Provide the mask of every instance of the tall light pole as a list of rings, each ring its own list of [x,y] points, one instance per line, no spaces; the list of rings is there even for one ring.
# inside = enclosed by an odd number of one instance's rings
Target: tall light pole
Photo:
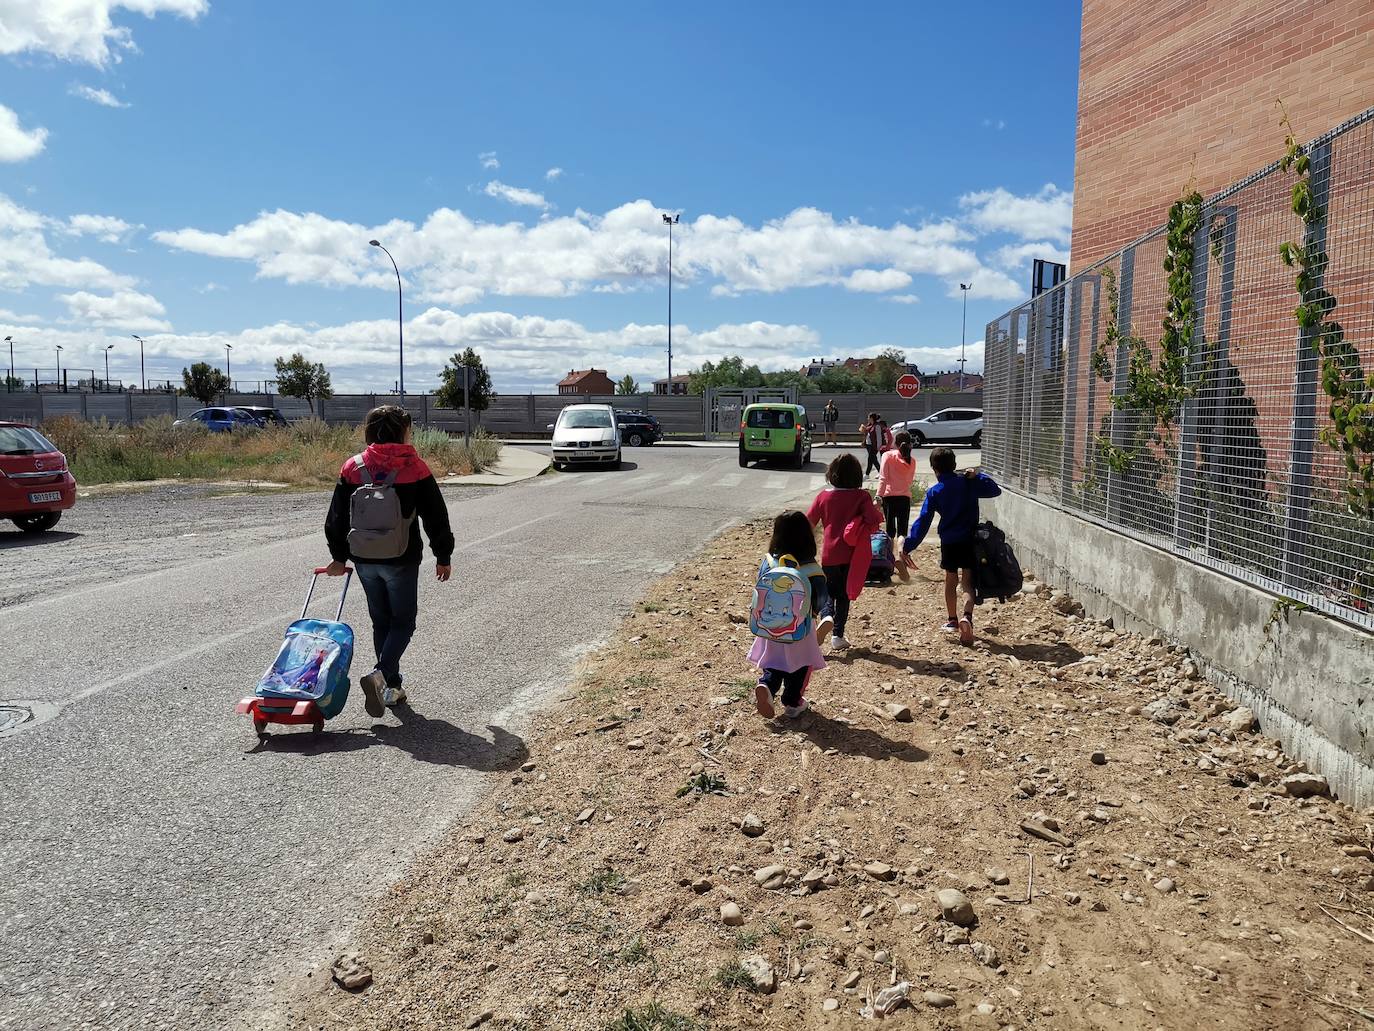
[[[230,364],[230,353],[233,345],[225,344],[226,354],[226,378],[228,385],[226,389],[226,393],[232,390],[232,384]]]
[[[104,388],[105,392],[108,392],[109,373],[109,352],[114,346],[114,344],[109,344],[104,348],[105,366],[105,373]]]
[[[368,242],[372,246],[379,247],[390,259],[397,278],[398,290],[398,357],[399,369],[398,392],[402,407],[404,407],[404,361],[403,338],[403,302],[402,283],[397,264],[388,249],[377,240],[373,239]]]
[[[144,342],[142,337],[135,334],[130,335],[139,342],[140,356],[141,393],[146,393],[146,373],[144,363]]]
[[[961,329],[961,348],[959,390],[963,391],[965,387],[965,368],[966,326],[967,294],[972,286],[971,282],[967,284],[959,283],[963,304],[963,313]]]
[[[673,242],[673,226],[679,223],[680,213],[671,215],[663,213],[661,217],[663,221],[668,227],[669,238],[668,259],[668,309],[667,383],[665,393],[671,396],[673,392],[672,359],[672,264]]]
[[[60,359],[60,352],[64,349],[62,345],[55,345],[55,350],[57,365],[57,383],[60,389],[62,385],[62,381]]]
[[[9,375],[6,384],[7,392],[11,392],[13,388],[13,382],[15,378],[14,371],[13,340],[11,336],[6,336],[4,339],[9,346],[10,361],[9,370]]]

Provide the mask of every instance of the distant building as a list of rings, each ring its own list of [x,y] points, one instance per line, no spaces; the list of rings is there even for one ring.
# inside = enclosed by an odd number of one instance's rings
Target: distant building
[[[857,375],[865,376],[871,373],[875,365],[880,359],[876,358],[851,358],[846,359],[843,365],[844,369]],[[908,374],[920,377],[922,374],[918,366],[914,363],[906,362],[901,367],[901,374]]]
[[[801,375],[809,379],[818,379],[827,372],[840,370],[862,376],[870,373],[878,358],[858,358],[850,357],[843,360],[837,359],[814,359],[799,370]],[[902,372],[920,376],[920,368],[914,363],[906,363]]]
[[[615,394],[615,385],[606,371],[594,369],[584,370],[572,370],[557,386],[559,395],[595,395],[606,396]]]
[[[817,379],[826,372],[843,366],[843,362],[838,359],[819,359],[814,359],[799,370],[800,375],[809,379]]]
[[[960,387],[960,373],[957,370],[920,375],[922,390],[951,391],[958,391]],[[968,391],[981,391],[983,387],[983,376],[979,374],[966,372],[963,377],[963,390]]]
[[[686,374],[672,376],[670,390],[670,381],[666,378],[658,379],[653,381],[653,392],[657,395],[685,395],[689,393],[690,376]]]

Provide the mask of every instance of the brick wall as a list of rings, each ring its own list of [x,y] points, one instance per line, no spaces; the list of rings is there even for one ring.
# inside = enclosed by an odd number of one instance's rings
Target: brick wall
[[[1074,272],[1082,269],[1164,221],[1168,207],[1191,181],[1206,196],[1280,157],[1283,135],[1275,102],[1282,97],[1300,140],[1311,139],[1374,103],[1374,0],[1083,0],[1072,254]]]

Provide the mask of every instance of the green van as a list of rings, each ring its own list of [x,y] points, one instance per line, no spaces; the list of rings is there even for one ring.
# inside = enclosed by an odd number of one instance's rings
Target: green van
[[[789,460],[799,468],[810,462],[812,446],[811,431],[803,405],[768,402],[747,405],[741,416],[739,443],[739,465],[745,468],[751,458],[758,460],[777,459]]]

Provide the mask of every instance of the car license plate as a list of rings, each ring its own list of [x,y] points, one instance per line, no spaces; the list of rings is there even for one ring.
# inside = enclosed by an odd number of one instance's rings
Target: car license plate
[[[574,452],[574,457],[579,458],[590,458],[596,456],[596,452],[589,450],[578,450]]]
[[[59,502],[62,496],[60,491],[52,491],[50,492],[30,493],[29,498],[30,503],[37,504],[55,502]]]

